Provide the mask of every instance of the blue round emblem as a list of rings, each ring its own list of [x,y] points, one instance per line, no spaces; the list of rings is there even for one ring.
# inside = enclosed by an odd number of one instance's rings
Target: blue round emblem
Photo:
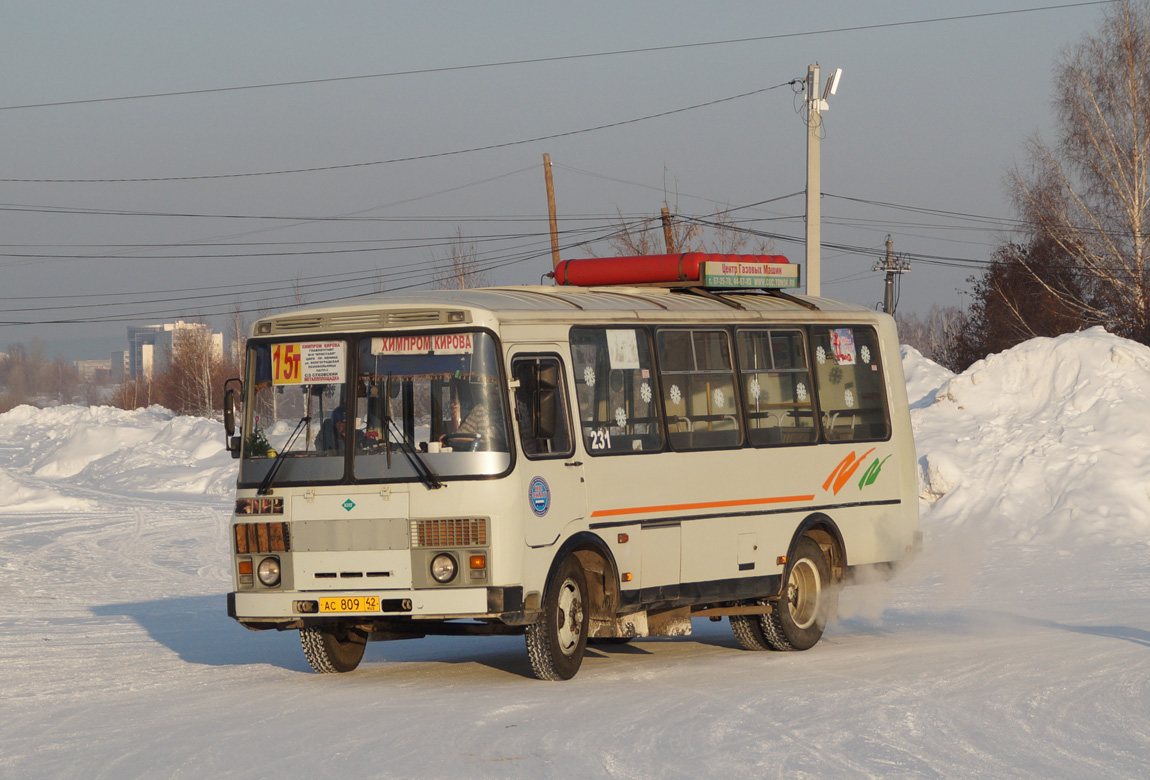
[[[529,501],[533,513],[539,517],[543,517],[548,511],[551,497],[549,487],[546,482],[542,477],[535,477],[531,482],[529,488]]]

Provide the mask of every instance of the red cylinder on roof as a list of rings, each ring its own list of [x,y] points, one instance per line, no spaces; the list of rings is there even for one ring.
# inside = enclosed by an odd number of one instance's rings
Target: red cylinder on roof
[[[718,254],[692,252],[683,254],[581,259],[561,261],[554,270],[554,277],[558,285],[597,286],[683,282],[696,282],[700,279],[702,262],[785,263],[789,262],[784,255],[752,255]]]

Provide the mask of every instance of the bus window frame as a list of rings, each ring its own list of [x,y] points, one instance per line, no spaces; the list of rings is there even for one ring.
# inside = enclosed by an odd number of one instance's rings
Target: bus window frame
[[[651,325],[639,324],[602,323],[573,325],[568,331],[567,346],[570,353],[570,362],[575,392],[572,407],[579,439],[582,443],[584,452],[591,457],[611,457],[644,455],[670,451],[666,426],[666,418],[661,394],[660,371],[656,351],[654,329]],[[654,416],[660,427],[660,444],[658,448],[631,450],[624,449],[614,450],[593,448],[584,428],[581,408],[579,408],[578,387],[572,335],[577,330],[592,331],[627,330],[640,334],[646,339],[648,356],[650,361],[652,401],[648,403],[654,406]]]
[[[664,450],[684,454],[698,452],[714,452],[738,450],[749,446],[749,439],[744,422],[742,394],[739,385],[738,358],[734,335],[734,326],[723,323],[700,324],[696,323],[662,323],[649,327],[654,348],[653,362],[660,384],[659,406],[663,417],[664,431]],[[681,449],[674,446],[671,437],[669,417],[662,389],[665,373],[660,356],[659,337],[662,332],[714,332],[721,333],[726,337],[729,359],[729,373],[731,378],[733,403],[736,411],[735,418],[736,426],[735,431],[739,438],[737,443],[725,446],[693,447]],[[684,375],[708,373],[696,371],[675,372]]]
[[[527,452],[523,446],[525,421],[519,417],[518,392],[522,387],[510,388],[511,404],[511,414],[515,420],[517,429],[512,437],[515,441],[515,445],[527,460],[534,461],[569,458],[575,455],[575,429],[572,423],[570,395],[567,380],[567,370],[562,356],[554,352],[513,352],[510,357],[511,377],[515,374],[514,369],[517,363],[544,360],[554,360],[559,370],[559,381],[557,385],[561,400],[561,417],[567,429],[568,447],[565,451],[533,454]],[[529,409],[528,414],[534,413]]]
[[[808,362],[812,379],[812,398],[819,430],[818,444],[845,445],[886,442],[892,440],[894,433],[894,426],[891,414],[891,400],[888,390],[883,343],[876,326],[870,323],[854,323],[847,321],[835,321],[823,323],[806,323],[804,327],[807,333]],[[826,329],[828,333],[836,329],[849,328],[854,331],[865,330],[870,332],[875,349],[874,357],[881,399],[881,410],[884,415],[885,437],[871,438],[830,439],[824,419],[824,409],[822,401],[822,383],[818,378],[817,359],[814,332],[816,328]]]
[[[813,350],[811,348],[810,323],[769,322],[765,323],[739,324],[732,327],[732,340],[735,351],[735,368],[737,383],[740,394],[740,412],[746,432],[744,446],[756,449],[771,449],[814,446],[824,443],[832,443],[824,441],[818,397],[817,377],[812,367]],[[756,373],[752,368],[744,367],[739,346],[739,335],[746,332],[767,334],[768,341],[774,333],[798,333],[802,340],[801,348],[802,356],[806,360],[805,370],[809,385],[810,411],[812,418],[812,425],[810,429],[813,435],[809,441],[777,442],[755,443],[751,435],[745,394],[743,394],[742,379],[745,374]]]

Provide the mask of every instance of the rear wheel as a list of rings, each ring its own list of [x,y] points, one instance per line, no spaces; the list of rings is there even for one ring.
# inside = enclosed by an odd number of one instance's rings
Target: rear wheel
[[[803,537],[797,542],[791,557],[787,581],[780,599],[774,603],[770,614],[762,616],[761,625],[765,639],[776,650],[806,650],[815,645],[821,637],[826,623],[834,609],[836,589],[831,581],[826,557],[818,544],[808,537]]]
[[[308,626],[300,629],[301,644],[306,658],[314,671],[321,674],[350,672],[357,668],[364,654],[367,637],[358,631],[338,628]]]
[[[729,621],[732,632],[741,647],[746,650],[755,651],[761,651],[775,649],[767,639],[762,628],[763,618],[758,615],[730,615]]]
[[[572,555],[568,555],[549,579],[544,592],[543,614],[538,622],[527,627],[526,644],[533,673],[541,680],[564,680],[572,678],[580,668],[587,642],[588,615],[586,606],[587,588],[585,574],[579,561]]]

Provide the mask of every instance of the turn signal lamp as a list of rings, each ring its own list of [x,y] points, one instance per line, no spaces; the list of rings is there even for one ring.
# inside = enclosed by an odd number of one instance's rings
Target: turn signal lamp
[[[486,556],[483,554],[476,554],[469,557],[469,565],[471,570],[486,569]]]

